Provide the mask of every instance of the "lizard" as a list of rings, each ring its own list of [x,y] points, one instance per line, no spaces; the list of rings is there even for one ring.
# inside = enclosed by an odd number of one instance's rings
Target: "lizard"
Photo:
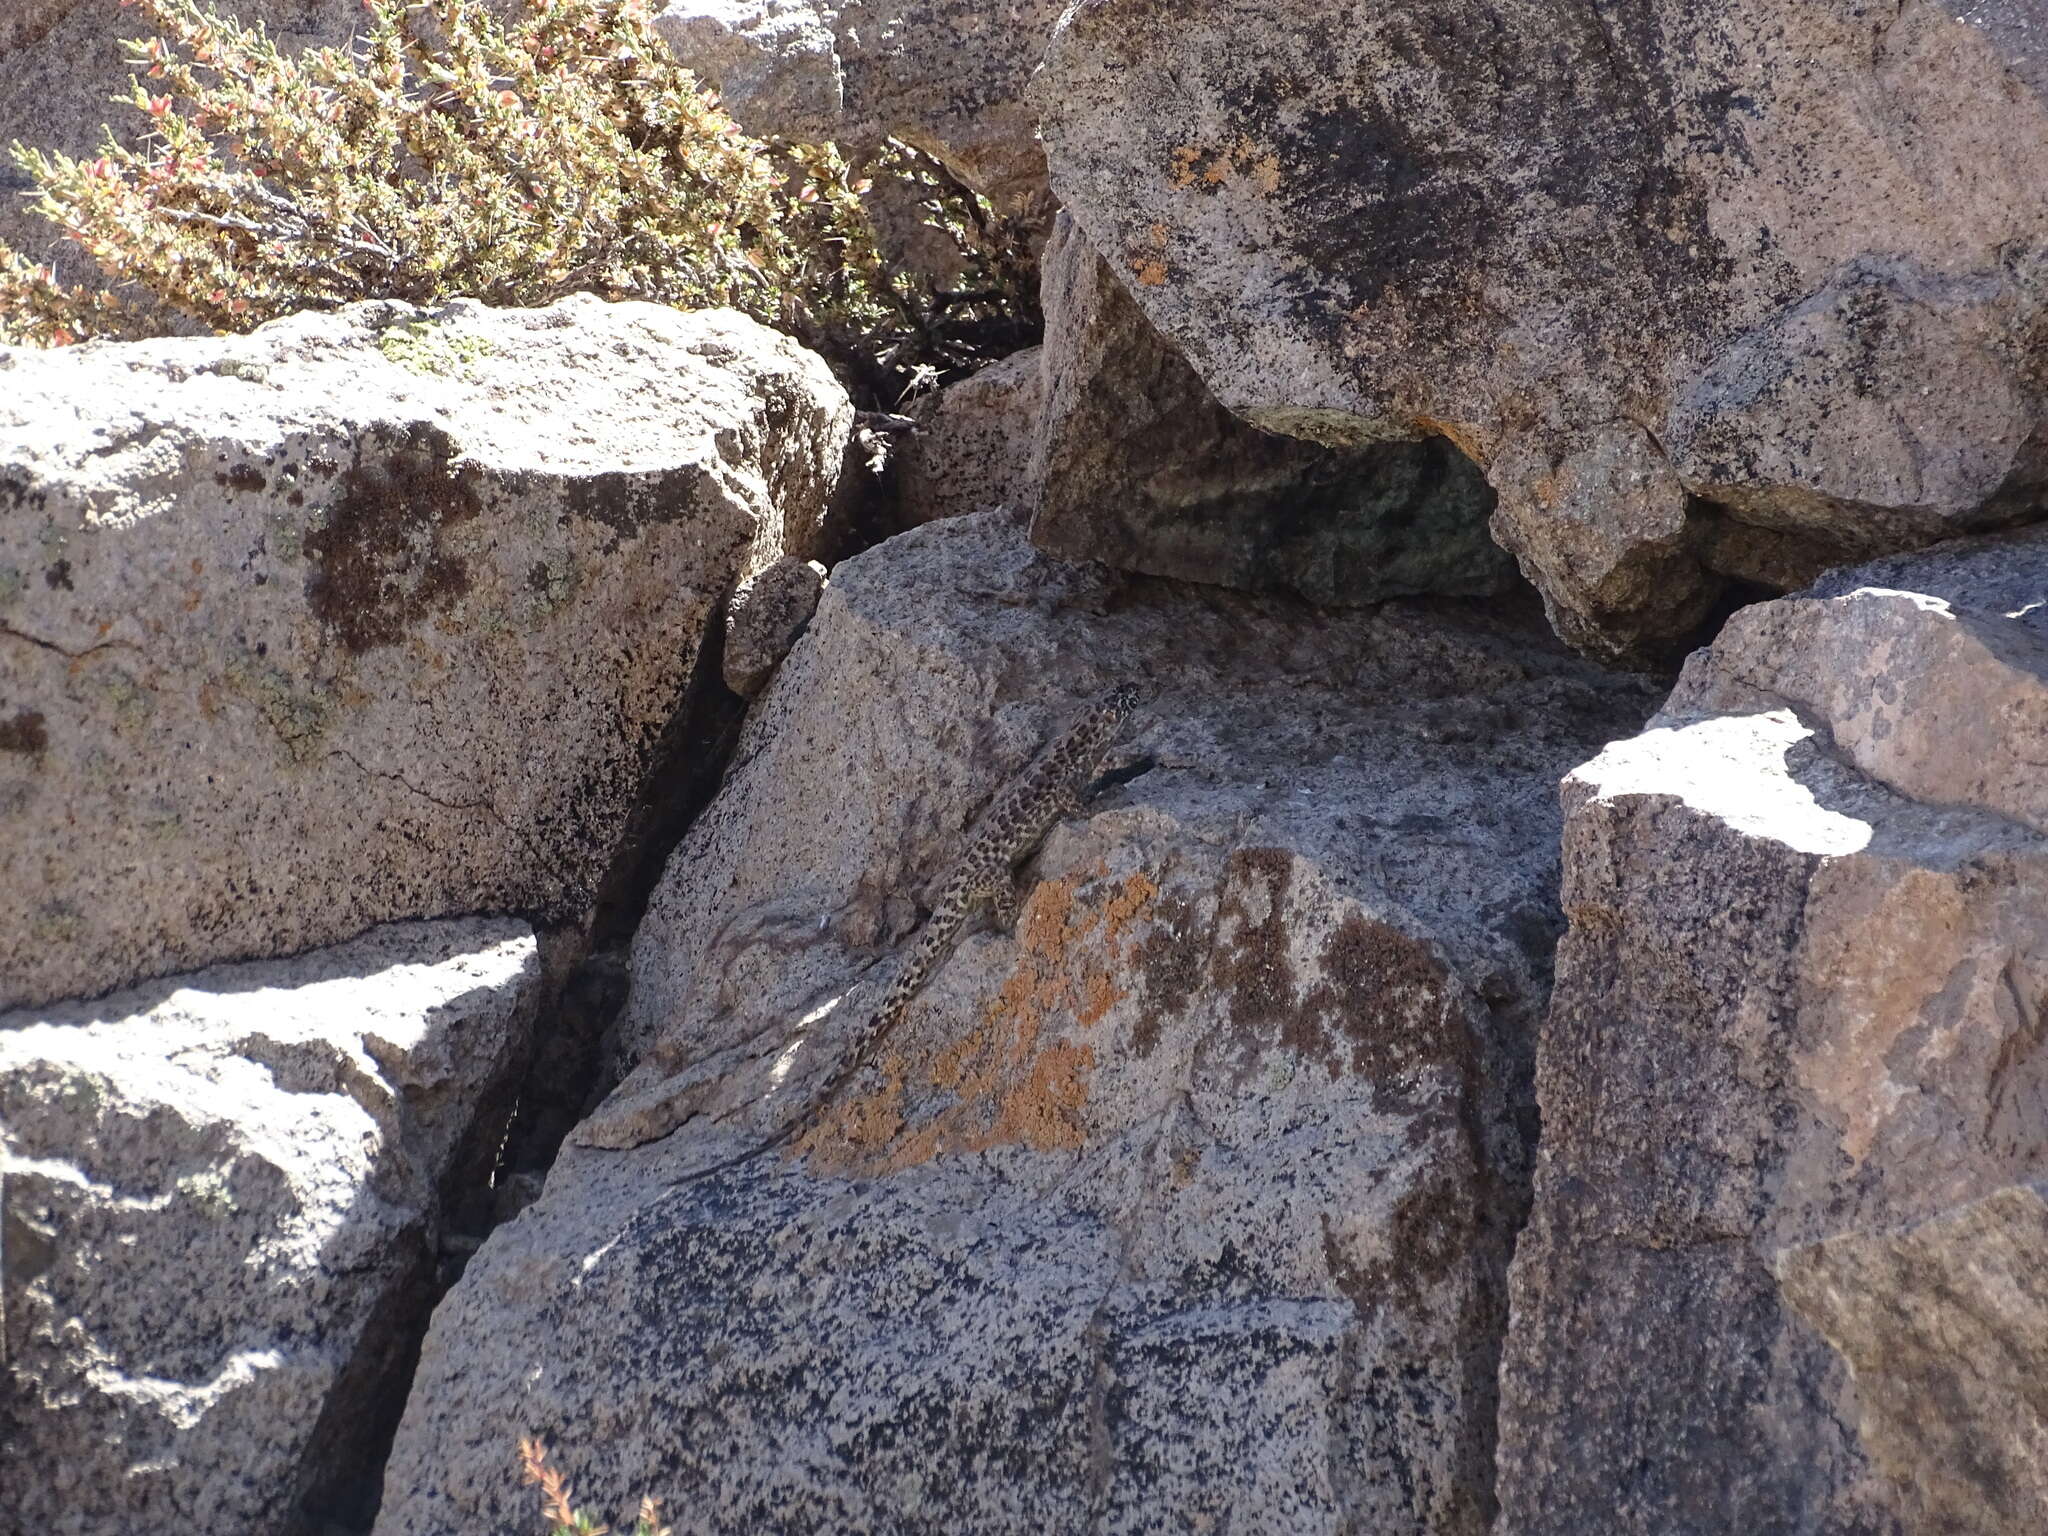
[[[1022,896],[1014,874],[1060,820],[1081,810],[1087,793],[1104,768],[1108,752],[1140,698],[1137,688],[1126,683],[1112,689],[995,798],[934,901],[930,915],[880,1003],[844,1060],[812,1101],[767,1138],[743,1152],[670,1181],[672,1185],[696,1182],[770,1152],[800,1133],[872,1059],[922,987],[949,954],[972,916],[985,907],[995,928],[1011,931],[1021,914]]]

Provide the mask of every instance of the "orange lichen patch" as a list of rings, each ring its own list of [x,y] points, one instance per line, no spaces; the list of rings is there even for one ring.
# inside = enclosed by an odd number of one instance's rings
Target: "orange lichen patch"
[[[1114,958],[1120,962],[1128,957],[1118,951],[1127,928],[1134,920],[1149,910],[1160,893],[1160,887],[1141,870],[1126,877],[1104,911],[1106,926],[1105,940]]]
[[[945,1152],[979,1152],[1005,1144],[1045,1151],[1078,1148],[1085,1142],[1089,1082],[1097,1061],[1094,1047],[1062,1036],[1097,1026],[1128,993],[1116,976],[1133,946],[1123,935],[1144,916],[1158,894],[1157,884],[1141,873],[1112,881],[1099,870],[1039,883],[1019,917],[1015,962],[973,1029],[939,1049],[925,1070],[931,1086],[953,1097],[954,1103],[922,1126],[906,1126],[900,1089],[914,1068],[890,1059],[891,1080],[884,1092],[846,1106],[801,1141],[802,1150],[889,1172],[920,1165]]]
[[[795,1144],[792,1152],[815,1157],[828,1166],[850,1166],[873,1157],[897,1138],[904,1130],[903,1100],[904,1074],[901,1059],[891,1054],[882,1063],[886,1081],[880,1090],[831,1108]]]
[[[1107,973],[1092,973],[1084,980],[1082,988],[1083,996],[1076,1010],[1077,1021],[1090,1029],[1101,1020],[1115,1004],[1128,994],[1116,988]]]
[[[1088,1081],[1096,1061],[1092,1047],[1058,1042],[1035,1058],[1024,1087],[1005,1096],[985,1144],[1019,1143],[1035,1151],[1074,1150],[1084,1145],[1085,1133],[1080,1117],[1088,1099]]]
[[[1034,889],[1021,914],[1018,937],[1026,954],[1047,955],[1057,953],[1065,944],[1068,925],[1072,919],[1077,883],[1071,880],[1044,881]],[[1017,973],[1013,973],[1011,981],[1015,981]]]
[[[1149,286],[1160,286],[1168,280],[1168,267],[1165,255],[1170,236],[1165,223],[1156,221],[1147,227],[1144,245],[1129,258],[1128,264],[1140,283]]]
[[[1258,143],[1242,135],[1234,144],[1218,150],[1186,142],[1175,147],[1171,155],[1169,180],[1176,189],[1196,187],[1212,190],[1232,185],[1247,187],[1260,197],[1271,197],[1279,190],[1282,180],[1281,165],[1275,153],[1261,153]]]

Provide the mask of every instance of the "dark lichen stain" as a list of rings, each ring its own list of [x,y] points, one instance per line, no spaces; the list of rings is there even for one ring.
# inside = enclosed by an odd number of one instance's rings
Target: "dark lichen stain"
[[[40,755],[48,748],[48,735],[45,718],[41,712],[24,709],[16,713],[12,719],[0,720],[0,752],[22,753]]]
[[[1473,1047],[1466,1033],[1463,1010],[1446,1001],[1446,965],[1430,945],[1355,911],[1345,913],[1320,951],[1314,983],[1305,985],[1289,959],[1291,923],[1285,910],[1296,861],[1282,848],[1241,849],[1228,860],[1218,927],[1229,939],[1215,946],[1209,978],[1224,998],[1238,1043],[1247,1060],[1275,1044],[1324,1067],[1332,1076],[1351,1075],[1368,1080],[1381,1107],[1415,1111],[1440,1083],[1439,1068],[1462,1080],[1471,1067]]]
[[[1429,1292],[1472,1258],[1479,1236],[1477,1215],[1468,1189],[1459,1187],[1455,1175],[1443,1175],[1407,1193],[1395,1206],[1378,1235],[1387,1256],[1367,1258],[1346,1253],[1326,1213],[1321,1219],[1324,1260],[1339,1291],[1364,1318],[1389,1305],[1412,1316],[1426,1312],[1430,1305]]]
[[[721,494],[716,476],[705,465],[689,463],[653,477],[644,472],[606,471],[564,479],[559,492],[566,515],[595,522],[613,533],[606,552],[614,551],[626,540],[637,539],[647,525],[686,520],[695,511],[715,506]]]
[[[1449,1066],[1462,1070],[1470,1053],[1461,1010],[1445,1006],[1445,965],[1429,945],[1355,912],[1346,914],[1320,954],[1322,979],[1302,1000],[1302,1014],[1316,1016],[1350,1043],[1350,1069],[1389,1089],[1432,1067]]]
[[[1277,1029],[1282,1038],[1294,1033],[1295,979],[1288,958],[1284,917],[1285,903],[1293,873],[1293,857],[1281,848],[1259,848],[1234,851],[1226,864],[1226,896],[1218,912],[1219,931],[1235,925],[1234,942],[1216,946],[1211,963],[1211,982],[1225,994],[1233,1026],[1247,1043],[1268,1040]],[[1253,891],[1263,896],[1263,902],[1252,901]]]
[[[47,587],[51,590],[74,590],[71,574],[71,565],[68,560],[60,559],[45,570],[44,577]]]
[[[1136,966],[1143,979],[1143,1004],[1133,1028],[1132,1047],[1140,1057],[1149,1056],[1158,1046],[1165,1023],[1184,1014],[1203,984],[1203,964],[1210,936],[1195,905],[1178,896],[1161,896],[1154,911],[1154,926],[1133,952]]]
[[[227,489],[240,492],[259,492],[266,489],[268,483],[263,473],[252,465],[242,464],[225,471],[216,473],[215,479],[218,484]]]
[[[17,511],[32,501],[37,509],[43,508],[47,500],[47,492],[39,488],[24,473],[16,472],[0,473],[0,510]]]
[[[341,474],[342,490],[324,525],[303,540],[309,563],[305,592],[313,612],[354,655],[398,641],[429,614],[446,610],[471,588],[467,569],[440,547],[445,529],[478,516],[481,505],[469,472],[456,463],[457,449],[446,433],[428,424],[396,430],[380,429],[364,434],[353,464]]]

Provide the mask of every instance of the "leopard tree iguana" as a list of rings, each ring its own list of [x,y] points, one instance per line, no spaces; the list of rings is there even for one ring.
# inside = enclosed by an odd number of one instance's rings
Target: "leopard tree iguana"
[[[995,798],[935,900],[928,918],[876,1011],[820,1092],[779,1129],[748,1150],[670,1181],[679,1184],[701,1180],[762,1155],[789,1141],[814,1120],[843,1086],[871,1062],[884,1039],[901,1020],[911,1000],[944,961],[971,917],[985,907],[995,927],[1013,929],[1023,904],[1014,873],[1060,820],[1081,810],[1090,787],[1103,771],[1107,755],[1138,701],[1138,689],[1126,683],[1111,690]]]

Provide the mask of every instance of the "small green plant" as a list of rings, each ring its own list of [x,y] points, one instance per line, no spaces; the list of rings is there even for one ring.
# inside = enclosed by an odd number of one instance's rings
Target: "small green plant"
[[[523,1483],[540,1488],[543,1518],[549,1522],[548,1536],[605,1536],[611,1527],[596,1523],[592,1516],[575,1510],[564,1474],[549,1464],[547,1447],[535,1436],[521,1438],[518,1449]],[[652,1497],[642,1496],[630,1536],[672,1536],[672,1528],[661,1524],[659,1505]]]
[[[34,206],[95,262],[107,282],[79,286],[0,243],[0,339],[44,345],[187,330],[239,331],[292,311],[388,296],[428,306],[461,296],[499,305],[541,305],[573,290],[692,306],[731,305],[816,347],[868,394],[887,400],[911,381],[970,365],[1027,341],[1034,308],[1023,238],[926,155],[891,143],[857,170],[832,146],[762,141],[742,133],[654,33],[645,0],[531,0],[513,20],[501,20],[474,0],[363,0],[367,20],[354,46],[285,54],[264,31],[217,15],[196,0],[126,0],[157,32],[125,44],[139,73],[127,98],[146,127],[132,144],[108,131],[98,156],[78,159],[14,144],[10,154],[38,188]],[[959,250],[955,279],[943,290],[886,259],[865,197],[887,176]]]

